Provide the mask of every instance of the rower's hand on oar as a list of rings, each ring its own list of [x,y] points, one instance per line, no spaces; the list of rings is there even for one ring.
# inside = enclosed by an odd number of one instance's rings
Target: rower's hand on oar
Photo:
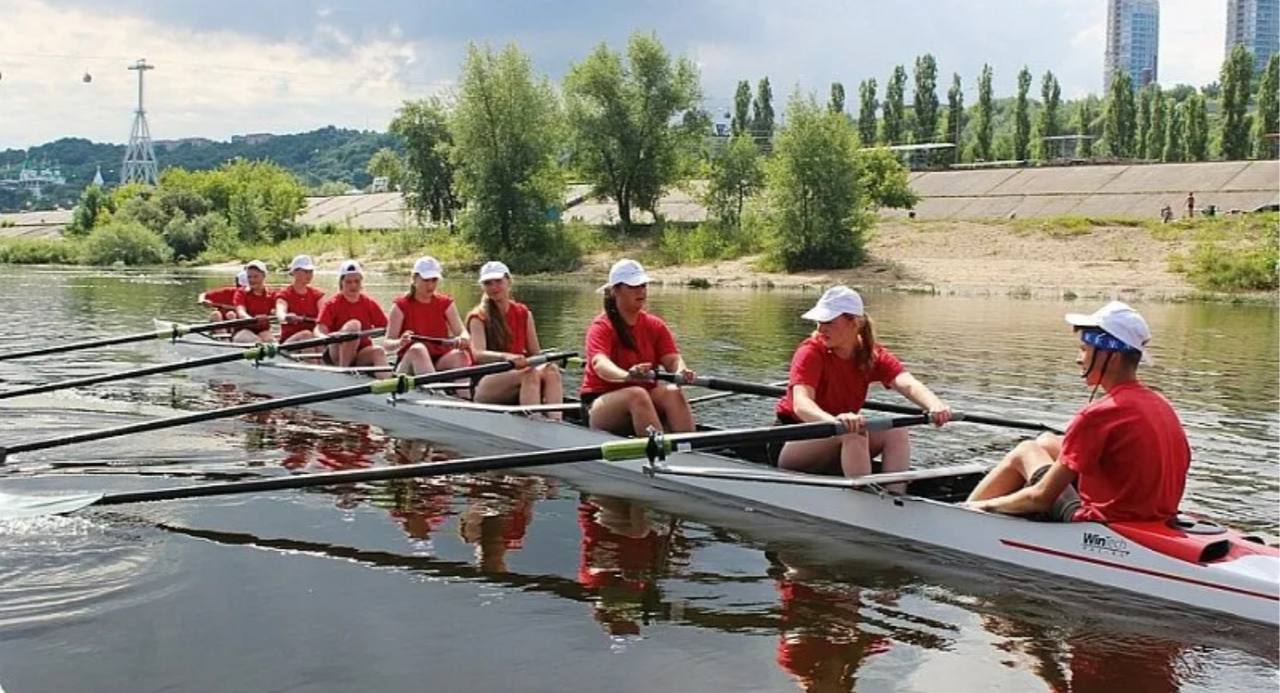
[[[399,347],[403,348],[411,345],[414,341],[414,334],[408,330],[404,330],[399,339]]]
[[[509,359],[512,365],[515,370],[523,371],[529,367],[528,357],[522,355],[515,355],[514,357]]]
[[[470,344],[469,335],[464,333],[452,338],[454,348],[465,351],[470,349]]]
[[[683,384],[692,384],[698,375],[691,369],[686,368],[679,371],[677,374],[683,382]]]
[[[287,324],[298,324],[304,322],[303,317],[291,312],[285,315],[284,322]]]
[[[650,381],[654,380],[654,369],[652,363],[638,363],[631,366],[627,372],[628,374],[627,379],[630,381]]]
[[[859,414],[851,412],[847,412],[836,415],[836,419],[844,428],[847,433],[865,434],[866,422],[865,418]]]
[[[937,427],[941,427],[953,419],[953,413],[951,408],[946,402],[939,402],[940,406],[936,406],[929,409],[927,413],[932,424]]]

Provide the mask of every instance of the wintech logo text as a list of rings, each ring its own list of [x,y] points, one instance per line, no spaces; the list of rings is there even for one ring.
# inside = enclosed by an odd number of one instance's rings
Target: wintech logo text
[[[1083,532],[1082,537],[1082,548],[1085,550],[1117,556],[1127,556],[1129,553],[1127,541],[1121,538],[1089,532]]]

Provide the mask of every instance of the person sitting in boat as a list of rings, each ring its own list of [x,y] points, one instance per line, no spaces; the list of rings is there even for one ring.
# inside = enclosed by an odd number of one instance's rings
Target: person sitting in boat
[[[779,468],[820,474],[838,470],[848,477],[858,477],[872,472],[872,457],[880,456],[883,472],[905,471],[910,463],[910,441],[906,428],[866,433],[864,418],[858,413],[866,400],[869,387],[874,381],[893,389],[929,413],[935,425],[942,426],[952,418],[949,405],[903,368],[899,360],[875,339],[873,323],[859,294],[845,285],[829,288],[802,319],[816,321],[818,328],[797,347],[792,359],[787,390],[775,409],[780,424],[839,420],[850,432],[834,438],[786,442],[778,456]]]
[[[339,292],[330,296],[322,301],[316,323],[316,331],[320,336],[338,332],[352,333],[386,327],[388,323],[385,313],[376,301],[364,294],[362,290],[363,270],[356,260],[346,260],[339,265]],[[374,344],[369,337],[332,344],[326,348],[325,358],[329,363],[342,367],[372,367],[382,369],[373,371],[374,376],[380,378],[390,377],[386,354],[382,347]]]
[[[539,354],[540,344],[533,316],[528,307],[512,299],[510,270],[503,262],[489,261],[481,267],[479,279],[485,293],[478,305],[468,314],[466,320],[472,352],[477,362],[511,361],[516,370],[486,376],[479,381],[475,393],[476,402],[527,405],[563,403],[563,387],[560,371],[554,363],[529,367],[527,357]],[[547,417],[560,421],[561,412],[550,412]]]
[[[285,343],[313,338],[315,336],[311,328],[319,314],[319,307],[325,294],[311,285],[314,275],[314,263],[309,255],[297,255],[291,262],[288,270],[291,277],[291,283],[275,293],[275,310],[280,327],[280,342]]]
[[[247,286],[240,288],[235,294],[232,302],[238,318],[265,317],[259,323],[237,330],[231,341],[243,343],[270,342],[273,338],[270,324],[265,318],[272,314],[274,306],[274,292],[266,285],[267,267],[261,260],[254,260],[245,265],[244,270],[247,276]]]
[[[580,395],[591,428],[622,434],[645,435],[650,428],[672,432],[688,432],[694,429],[693,414],[683,391],[675,384],[654,382],[653,373],[658,366],[678,375],[686,382],[692,382],[697,375],[685,365],[672,334],[664,321],[645,310],[649,278],[641,265],[633,260],[622,258],[611,267],[608,282],[597,291],[604,293],[603,312],[594,319],[588,329],[585,342],[586,364]]]
[[[234,285],[219,288],[200,293],[197,298],[197,302],[202,306],[214,309],[209,317],[209,322],[218,322],[236,319],[237,315],[233,303],[235,295],[240,288],[248,285],[248,279],[247,272],[243,269],[236,274]]]
[[[1184,490],[1190,459],[1189,443],[1177,413],[1165,398],[1138,381],[1138,364],[1151,362],[1146,349],[1151,336],[1148,325],[1139,313],[1122,302],[1114,301],[1090,315],[1069,314],[1065,317],[1079,339],[1078,363],[1085,385],[1104,389],[1104,396],[1082,408],[1069,424],[1064,437],[1048,434],[1020,443],[976,486],[968,500],[968,506],[979,510],[1029,516],[1056,521],[1164,521],[1175,516]]]
[[[464,367],[470,364],[469,340],[453,298],[436,290],[442,275],[441,265],[435,258],[428,256],[417,259],[414,265],[409,288],[406,294],[396,298],[388,320],[384,343],[388,350],[395,349],[397,354],[397,373],[415,375]]]

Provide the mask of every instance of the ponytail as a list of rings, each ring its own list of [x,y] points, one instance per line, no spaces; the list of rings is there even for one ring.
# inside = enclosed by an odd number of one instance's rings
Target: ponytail
[[[511,338],[511,333],[505,316],[501,311],[498,302],[484,295],[469,315],[473,317],[481,317],[484,327],[486,346],[487,350],[503,352],[507,351]]]
[[[853,360],[860,370],[869,373],[875,361],[875,355],[878,348],[875,337],[873,321],[869,315],[864,314],[859,332],[860,342],[859,347],[855,352]]]
[[[619,340],[624,347],[630,350],[636,350],[636,344],[633,334],[623,318],[617,306],[617,300],[613,293],[612,287],[607,287],[604,291],[603,308]]]

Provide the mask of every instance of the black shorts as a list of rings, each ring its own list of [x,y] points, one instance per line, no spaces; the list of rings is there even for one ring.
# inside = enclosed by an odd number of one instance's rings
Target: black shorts
[[[1072,522],[1074,514],[1082,506],[1082,501],[1074,485],[1069,484],[1060,494],[1048,511],[1038,514],[1033,518],[1042,521],[1065,522]],[[1032,486],[1039,482],[1047,473],[1051,465],[1044,465],[1035,470],[1025,484],[1026,488]]]
[[[607,393],[591,393],[581,392],[579,395],[581,410],[581,420],[584,424],[589,426],[590,422],[590,418],[589,413],[592,405],[595,400]]]

